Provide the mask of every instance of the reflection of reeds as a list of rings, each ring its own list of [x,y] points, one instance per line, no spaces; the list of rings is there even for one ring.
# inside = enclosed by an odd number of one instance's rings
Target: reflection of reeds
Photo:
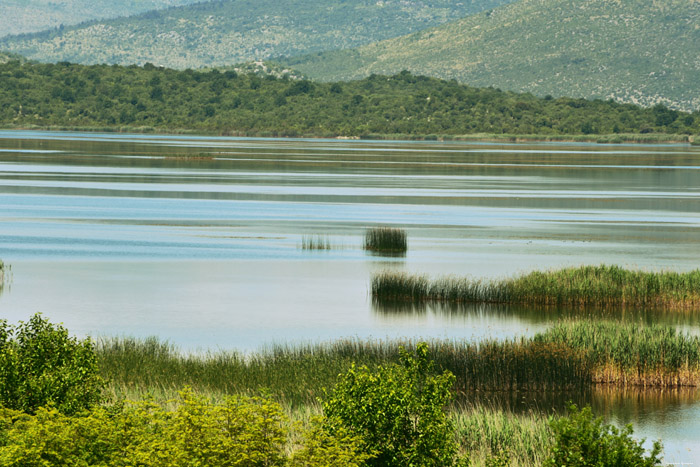
[[[447,277],[431,280],[424,276],[390,272],[379,273],[372,278],[371,290],[373,299],[383,301],[434,301],[459,302],[510,303],[555,306],[574,306],[663,307],[668,309],[685,310],[700,308],[700,269],[686,273],[666,272],[656,273],[627,270],[616,266],[584,266],[544,272],[536,271],[513,279],[482,281],[465,278]]]
[[[382,227],[368,229],[365,234],[364,250],[380,253],[405,253],[407,250],[407,234],[405,230],[396,228]]]
[[[333,248],[330,240],[328,236],[324,235],[306,235],[302,236],[301,247],[302,250],[329,250]]]

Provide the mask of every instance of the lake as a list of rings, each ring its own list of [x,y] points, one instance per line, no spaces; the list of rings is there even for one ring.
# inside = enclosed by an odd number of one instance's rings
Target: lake
[[[685,145],[631,145],[303,140],[22,131],[0,131],[0,258],[12,266],[12,279],[0,296],[0,316],[14,323],[39,312],[78,335],[160,336],[187,351],[222,349],[254,350],[272,343],[316,342],[339,338],[452,338],[473,340],[531,335],[547,326],[561,314],[514,307],[420,307],[404,311],[376,306],[368,295],[371,274],[390,268],[434,276],[450,274],[486,278],[507,277],[532,270],[602,263],[649,270],[689,271],[700,266],[700,149]],[[592,403],[618,422],[634,422],[641,436],[663,437],[669,459],[678,462],[700,457],[700,405],[697,391],[640,398],[597,396]],[[372,255],[361,249],[366,228],[378,226],[400,227],[408,232],[409,250],[403,258]],[[699,315],[626,312],[624,319],[664,322],[694,333],[700,332]],[[331,243],[331,250],[304,250],[302,240],[319,236]]]

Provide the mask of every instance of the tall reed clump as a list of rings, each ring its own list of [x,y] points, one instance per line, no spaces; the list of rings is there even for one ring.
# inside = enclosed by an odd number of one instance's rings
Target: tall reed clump
[[[543,272],[537,271],[512,279],[485,281],[452,277],[444,277],[432,281],[425,277],[392,272],[382,272],[372,277],[371,290],[374,299],[380,301],[421,301],[503,303],[556,306],[641,307],[687,310],[700,308],[700,269],[685,273],[669,272],[656,273],[626,270],[617,266],[603,266],[586,266]]]
[[[365,234],[364,249],[372,252],[394,254],[401,254],[407,252],[407,234],[405,230],[397,228],[381,227],[368,229]]]
[[[536,336],[533,340],[545,344],[565,344],[584,353],[593,369],[594,382],[628,386],[676,387],[689,386],[700,386],[700,337],[679,332],[673,327],[658,325],[645,325],[604,321],[578,321],[567,323],[561,323]]]

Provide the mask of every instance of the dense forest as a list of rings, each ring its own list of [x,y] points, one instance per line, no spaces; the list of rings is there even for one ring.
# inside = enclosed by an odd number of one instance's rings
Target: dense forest
[[[189,130],[225,134],[271,136],[358,136],[383,135],[428,136],[477,134],[600,135],[662,133],[680,135],[700,134],[700,112],[686,113],[669,109],[662,105],[646,108],[611,101],[544,97],[507,92],[492,88],[480,89],[449,81],[417,76],[404,72],[391,76],[374,75],[358,81],[338,83],[322,83],[216,70],[204,72],[159,68],[149,64],[142,67],[134,66],[19,63],[11,61],[0,66],[0,125],[7,127],[136,128],[159,130]]]

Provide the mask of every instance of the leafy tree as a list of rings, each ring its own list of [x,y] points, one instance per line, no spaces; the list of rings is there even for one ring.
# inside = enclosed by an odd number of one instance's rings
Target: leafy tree
[[[589,407],[579,410],[573,403],[569,409],[569,416],[554,420],[551,423],[555,436],[555,445],[552,452],[552,457],[545,463],[545,467],[557,467],[561,466],[574,467],[604,467],[608,466],[625,467],[651,467],[661,464],[660,456],[662,447],[658,441],[654,442],[651,452],[646,456],[646,452],[642,445],[643,441],[637,441],[632,438],[633,430],[630,424],[620,431],[615,426],[603,424],[602,417],[594,418]]]
[[[4,320],[0,321],[0,405],[12,409],[32,413],[42,406],[52,405],[62,412],[71,414],[88,408],[100,400],[103,383],[98,373],[97,358],[90,338],[81,341],[69,336],[67,330],[59,325],[54,325],[37,313],[27,322],[21,322],[16,326],[11,326]]]
[[[433,363],[428,359],[428,345],[420,342],[414,356],[402,348],[400,364],[380,366],[374,371],[365,366],[359,368],[354,365],[342,376],[332,395],[323,405],[327,431],[332,434],[346,433],[359,437],[362,451],[372,456],[367,462],[367,466],[421,466],[448,466],[454,463],[456,448],[453,427],[446,413],[446,407],[452,396],[451,391],[455,378],[448,370],[438,375],[433,374]]]

